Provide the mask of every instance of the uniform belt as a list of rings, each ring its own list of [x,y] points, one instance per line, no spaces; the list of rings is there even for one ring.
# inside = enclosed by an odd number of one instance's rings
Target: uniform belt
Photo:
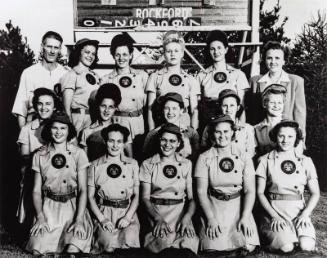
[[[72,107],[71,112],[71,113],[82,114],[90,114],[89,110],[87,109],[78,108],[74,109]]]
[[[153,204],[160,205],[175,205],[183,202],[183,199],[169,199],[155,198],[151,197],[150,200]]]
[[[267,195],[270,200],[302,200],[302,195],[283,194],[272,193],[268,193]]]
[[[236,198],[240,196],[241,196],[241,192],[237,192],[232,194],[227,194],[221,193],[217,191],[214,189],[210,188],[208,192],[209,192],[209,194],[219,200],[228,201]]]
[[[116,116],[131,117],[137,117],[143,114],[143,110],[141,109],[134,111],[127,112],[129,111],[119,111],[117,110],[114,115]]]
[[[76,191],[73,191],[69,193],[64,194],[60,194],[54,193],[48,190],[44,190],[43,193],[44,196],[48,198],[57,202],[66,202],[71,199],[77,196]]]
[[[121,200],[112,200],[104,199],[99,197],[98,200],[98,204],[105,206],[108,206],[116,208],[127,208],[129,204],[129,199]]]

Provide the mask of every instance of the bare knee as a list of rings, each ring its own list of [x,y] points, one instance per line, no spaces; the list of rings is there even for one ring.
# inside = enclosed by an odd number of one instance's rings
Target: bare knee
[[[254,245],[248,244],[245,246],[245,250],[247,250],[249,252],[253,252],[255,250],[256,246]]]
[[[285,253],[289,253],[289,252],[293,251],[294,247],[294,244],[292,243],[288,244],[286,244],[281,247],[280,250]]]
[[[70,253],[79,253],[80,251],[77,247],[73,245],[69,245],[67,249],[67,252]]]
[[[299,243],[300,241],[300,246],[301,250],[308,251],[313,251],[315,248],[315,240],[313,238],[309,237],[303,237],[305,236],[301,237],[300,236]]]

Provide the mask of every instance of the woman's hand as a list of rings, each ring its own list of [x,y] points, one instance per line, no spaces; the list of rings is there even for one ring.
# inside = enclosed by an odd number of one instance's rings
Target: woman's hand
[[[242,217],[241,217],[238,223],[237,228],[238,231],[242,231],[245,236],[250,237],[253,235],[254,231],[251,225],[251,223],[249,219],[250,218]]]
[[[110,233],[113,232],[114,228],[114,227],[113,223],[108,219],[106,218],[100,222],[101,226],[102,226],[103,230],[106,230],[110,232]]]
[[[289,223],[286,220],[279,216],[275,216],[277,217],[273,217],[271,223],[271,230],[275,232],[278,232],[285,229]]]
[[[176,231],[178,232],[179,231],[182,237],[183,236],[186,234],[187,237],[192,238],[195,236],[195,231],[191,218],[188,216],[184,216],[182,220],[178,223]]]
[[[49,226],[45,220],[43,216],[42,217],[37,219],[37,220],[33,226],[30,231],[30,235],[33,236],[38,236],[36,235],[41,234],[42,237],[45,232],[49,232],[50,230]]]
[[[302,212],[299,216],[294,219],[295,225],[295,226],[297,229],[301,227],[305,228],[307,227],[311,227],[312,225],[309,215],[303,213]]]
[[[156,223],[156,224],[153,231],[153,236],[155,237],[159,237],[163,238],[165,236],[163,235],[168,236],[169,233],[172,233],[172,231],[168,224],[168,223],[163,220],[158,220]]]
[[[121,218],[118,223],[118,228],[121,229],[125,228],[130,224],[131,220],[125,216]]]
[[[215,218],[212,218],[208,220],[208,222],[206,232],[207,236],[211,239],[213,239],[219,236],[219,233],[222,233],[222,231],[221,227]]]
[[[74,237],[76,237],[80,239],[84,239],[86,235],[86,232],[84,228],[83,222],[79,221],[74,222],[70,227],[69,226],[68,232],[74,231],[73,232]]]

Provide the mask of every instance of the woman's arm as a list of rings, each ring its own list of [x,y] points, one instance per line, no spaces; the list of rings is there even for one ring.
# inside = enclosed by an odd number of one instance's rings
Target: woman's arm
[[[195,130],[197,129],[199,124],[198,115],[198,99],[197,95],[190,97],[191,120],[191,125]]]
[[[155,126],[153,118],[152,107],[156,97],[156,94],[153,92],[148,92],[147,97],[147,102],[148,118],[148,127],[149,131],[150,131],[155,128]]]
[[[71,105],[74,94],[74,90],[69,88],[63,91],[63,103],[66,114],[68,115],[72,122],[71,108]]]

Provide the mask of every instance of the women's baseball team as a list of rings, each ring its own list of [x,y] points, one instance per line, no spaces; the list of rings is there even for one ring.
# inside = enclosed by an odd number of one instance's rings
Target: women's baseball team
[[[175,31],[168,31],[163,38],[164,67],[150,74],[131,67],[133,56],[133,41],[127,34],[118,34],[111,41],[110,52],[115,62],[115,69],[101,78],[93,69],[97,64],[99,41],[84,38],[77,41],[69,59],[69,69],[56,62],[63,40],[57,32],[49,31],[42,37],[40,62],[24,70],[12,112],[16,115],[21,131],[17,141],[22,162],[21,190],[17,218],[30,232],[24,249],[34,254],[67,253],[94,253],[113,252],[118,249],[144,248],[154,253],[170,250],[194,253],[243,249],[250,254],[260,246],[287,254],[296,248],[307,251],[315,251],[317,237],[310,217],[320,197],[316,169],[310,157],[304,156],[306,111],[303,78],[282,70],[287,58],[287,50],[278,42],[268,42],[262,49],[262,60],[266,65],[268,72],[251,78],[249,83],[243,72],[227,64],[228,40],[224,32],[216,30],[208,33],[206,41],[207,68],[194,77],[181,68],[185,45],[182,35]]]

